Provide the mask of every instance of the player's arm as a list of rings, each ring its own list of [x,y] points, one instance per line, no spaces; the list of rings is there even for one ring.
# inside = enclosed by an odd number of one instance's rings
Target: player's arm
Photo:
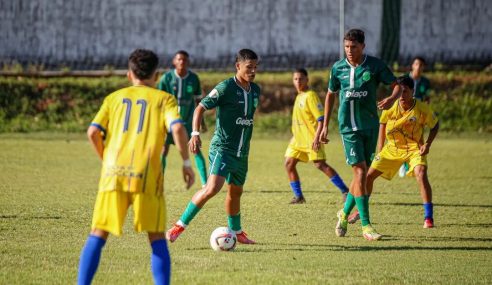
[[[390,108],[400,95],[401,91],[401,88],[395,81],[392,85],[392,92],[390,96],[386,98],[385,98],[377,103],[379,109],[385,110]]]
[[[321,145],[320,138],[321,137],[319,137],[322,131],[323,127],[323,123],[322,121],[318,121],[317,124],[317,128],[315,137],[312,144],[312,149],[317,152],[320,148],[320,143]]]
[[[420,153],[421,155],[425,155],[429,153],[430,148],[433,142],[433,141],[437,135],[439,130],[439,122],[437,122],[435,126],[430,130],[429,135],[425,143],[421,146],[420,147]]]
[[[380,153],[385,143],[386,135],[386,124],[381,122],[378,135],[378,139],[376,153]]]
[[[171,125],[171,130],[175,144],[183,160],[183,177],[186,183],[186,188],[189,189],[193,185],[194,181],[194,173],[191,167],[191,162],[189,158],[189,155],[187,147],[188,136],[185,127],[180,121],[179,123],[175,123]]]
[[[327,139],[328,133],[329,123],[333,108],[337,92],[333,92],[330,90],[328,90],[325,100],[324,111],[324,119],[321,128],[318,125],[318,129],[316,133],[316,138],[319,138],[320,143],[324,143],[325,144],[329,142],[328,137]]]
[[[103,136],[100,129],[97,127],[93,125],[92,125],[88,128],[87,133],[87,135],[90,143],[94,148],[99,158],[102,160],[103,158],[104,147]]]
[[[200,131],[201,127],[201,123],[203,119],[203,115],[206,110],[203,105],[199,104],[198,105],[194,111],[192,125],[192,129],[191,138],[188,144],[189,148],[190,151],[195,154],[200,150],[201,146]]]

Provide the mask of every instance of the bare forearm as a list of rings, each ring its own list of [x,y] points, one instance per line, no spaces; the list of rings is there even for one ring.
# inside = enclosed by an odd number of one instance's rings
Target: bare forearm
[[[104,149],[104,144],[102,136],[100,130],[97,128],[92,126],[88,128],[87,134],[88,138],[91,145],[92,145],[96,152],[98,156],[102,161],[103,157]]]
[[[323,126],[324,128],[328,128],[329,122],[331,116],[334,103],[334,100],[336,95],[337,94],[330,91],[328,91],[325,100],[324,117]]]
[[[188,136],[185,129],[184,125],[180,123],[177,123],[172,126],[172,132],[173,138],[176,144],[176,146],[183,160],[188,160],[189,158],[188,147],[187,149]]]
[[[429,135],[426,141],[426,145],[427,144],[430,146],[433,142],[433,141],[437,135],[439,130],[439,123],[437,123],[435,127],[430,130]]]
[[[199,104],[195,109],[193,116],[192,129],[194,131],[200,131],[203,118],[203,115],[206,110],[203,106]]]

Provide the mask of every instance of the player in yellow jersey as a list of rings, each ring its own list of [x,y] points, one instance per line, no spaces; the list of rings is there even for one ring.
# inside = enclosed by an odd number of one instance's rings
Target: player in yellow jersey
[[[191,168],[187,147],[187,134],[179,115],[175,98],[167,93],[153,88],[157,78],[156,71],[158,64],[158,57],[150,50],[137,49],[129,56],[129,69],[127,76],[133,86],[121,89],[107,96],[87,132],[89,140],[102,162],[101,176],[95,205],[91,231],[80,257],[78,284],[90,284],[97,269],[102,249],[110,233],[117,236],[121,235],[125,217],[129,206],[133,205],[134,219],[134,227],[137,232],[146,231],[152,248],[151,266],[155,284],[168,284],[170,279],[170,258],[164,234],[166,218],[166,210],[163,189],[163,180],[160,159],[160,152],[167,133],[171,132],[184,162],[183,167],[183,176],[189,189],[194,182],[194,174]]]
[[[401,97],[390,109],[383,111],[380,121],[379,137],[377,147],[377,154],[371,165],[367,175],[367,189],[369,193],[372,193],[374,181],[379,176],[389,180],[397,173],[402,163],[407,162],[409,166],[408,176],[415,176],[420,188],[420,193],[423,200],[424,214],[424,228],[430,228],[434,227],[433,218],[432,189],[428,179],[427,170],[427,163],[426,156],[429,152],[432,143],[438,132],[439,126],[438,120],[435,114],[427,103],[418,100],[413,97],[414,82],[410,77],[404,76],[397,79],[397,81],[402,90]],[[431,128],[427,140],[423,143],[422,137],[425,126]],[[384,146],[385,140],[389,141]]]
[[[319,140],[315,138],[316,130],[322,127],[323,117],[323,106],[317,94],[313,91],[309,90],[308,81],[308,74],[305,69],[299,68],[294,71],[293,76],[293,83],[298,93],[294,105],[292,117],[292,132],[293,136],[285,153],[285,166],[290,182],[291,188],[294,194],[294,197],[289,204],[298,204],[305,203],[305,199],[303,195],[299,176],[297,171],[296,166],[299,161],[306,162],[310,161],[314,162],[315,167],[328,176],[333,184],[340,189],[341,193],[345,196],[348,191],[347,187],[334,169],[326,163],[326,156],[324,150],[320,145]]]

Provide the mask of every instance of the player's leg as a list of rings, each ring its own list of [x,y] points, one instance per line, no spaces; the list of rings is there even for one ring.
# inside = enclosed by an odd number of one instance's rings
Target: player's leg
[[[151,256],[151,268],[154,280],[154,284],[170,284],[171,268],[171,260],[167,244],[164,233],[160,232],[149,232],[148,236],[152,251]]]
[[[205,186],[207,182],[207,169],[205,159],[201,151],[198,152],[198,153],[194,155],[195,162],[200,178],[200,179],[202,186]]]
[[[289,180],[291,189],[294,194],[294,196],[290,203],[291,204],[300,204],[305,203],[305,199],[302,192],[302,189],[299,175],[297,171],[296,166],[298,162],[298,159],[291,157],[286,157],[285,163],[285,167]]]
[[[366,183],[366,187],[368,195],[371,195],[373,190],[374,181],[382,174],[382,172],[374,168],[370,167],[367,174]]]
[[[101,255],[102,250],[106,242],[108,236],[108,232],[101,230],[97,229],[93,229],[90,234],[82,250],[80,257],[78,276],[77,284],[81,285],[84,284],[91,284],[93,278],[97,270],[99,263]]]
[[[340,191],[344,198],[344,200],[346,200],[346,196],[348,193],[349,189],[346,185],[342,179],[338,174],[334,168],[332,168],[324,159],[322,160],[315,160],[313,161],[316,168],[318,169],[331,179],[330,180]]]
[[[418,165],[414,167],[414,173],[420,188],[420,193],[423,201],[424,215],[424,228],[431,228],[434,226],[433,213],[432,190],[430,183],[428,179],[427,171],[427,167],[424,165]]]

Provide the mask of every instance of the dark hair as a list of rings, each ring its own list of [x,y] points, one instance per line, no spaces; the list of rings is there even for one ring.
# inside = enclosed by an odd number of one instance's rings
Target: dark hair
[[[135,49],[129,57],[129,69],[134,73],[137,78],[141,80],[150,79],[153,75],[157,68],[159,60],[157,56],[153,51],[144,49]]]
[[[425,66],[426,64],[426,62],[424,58],[420,56],[415,56],[412,60],[412,65],[414,61],[417,60],[421,61]]]
[[[258,60],[258,56],[257,55],[253,50],[247,49],[240,49],[236,55],[236,63],[241,61],[252,60]]]
[[[355,41],[364,45],[365,39],[364,31],[363,31],[359,29],[351,29],[345,34],[344,39],[344,40],[353,41]]]
[[[408,76],[402,76],[397,78],[397,82],[399,85],[403,85],[411,89],[415,88],[414,87],[414,80]]]
[[[300,73],[307,77],[308,75],[308,73],[306,69],[304,68],[296,68],[294,71],[294,73]]]
[[[186,57],[187,58],[189,58],[189,55],[187,51],[183,50],[180,50],[176,52],[175,55],[175,56],[180,55],[182,55]]]

